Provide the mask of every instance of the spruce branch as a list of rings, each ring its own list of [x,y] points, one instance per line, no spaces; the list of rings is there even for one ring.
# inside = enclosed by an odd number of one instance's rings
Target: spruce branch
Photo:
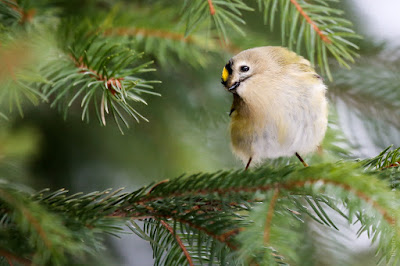
[[[157,63],[161,64],[162,67],[170,68],[172,64],[177,67],[182,67],[182,63],[188,64],[195,67],[207,67],[214,56],[221,53],[221,45],[218,36],[214,30],[206,29],[201,29],[189,35],[184,34],[185,29],[183,23],[176,23],[177,20],[181,19],[181,14],[178,13],[175,8],[167,8],[163,5],[161,9],[158,5],[151,8],[145,6],[133,5],[132,9],[137,12],[137,16],[132,16],[124,10],[117,9],[114,15],[107,18],[108,23],[103,26],[105,36],[126,36],[133,40],[133,44],[136,50],[143,51]],[[231,45],[226,45],[226,49],[230,51],[239,51]],[[143,23],[148,17],[152,17],[152,23]],[[160,16],[154,16],[154,13],[160,13]],[[103,19],[98,24],[102,24]]]
[[[8,234],[13,234],[17,238],[0,241],[1,249],[6,249],[13,253],[10,249],[18,247],[19,249],[19,255],[15,254],[13,258],[19,257],[17,260],[27,262],[31,259],[33,264],[41,264],[46,261],[58,264],[65,262],[64,253],[68,248],[70,252],[74,252],[79,256],[82,245],[71,237],[70,233],[62,224],[60,219],[54,215],[46,211],[40,204],[30,201],[28,197],[8,184],[3,182],[0,186],[0,195],[2,215],[1,224],[1,233],[3,237]],[[23,241],[24,237],[28,238],[26,243],[20,247],[16,246],[19,241]],[[17,234],[22,232],[22,235]]]
[[[210,14],[213,15],[215,14],[215,10],[214,6],[212,2],[212,0],[208,0],[209,10],[210,10]]]
[[[146,55],[151,57],[165,67],[169,67],[173,64],[179,67],[184,61],[195,67],[201,66],[205,68],[210,61],[213,54],[217,54],[218,52],[219,45],[216,38],[208,37],[204,34],[198,33],[186,36],[178,31],[157,29],[148,27],[139,27],[130,26],[126,27],[115,27],[105,30],[105,36],[126,36],[135,40],[134,44],[136,49],[145,51]],[[234,46],[227,46],[227,50],[234,50]]]
[[[268,212],[266,218],[265,226],[264,231],[264,243],[266,246],[269,242],[270,238],[270,232],[271,222],[274,212],[275,205],[277,200],[279,196],[279,192],[278,188],[275,188],[272,198],[269,204]]]
[[[6,25],[14,25],[18,23],[23,24],[31,22],[33,18],[36,13],[36,10],[32,8],[30,9],[25,9],[20,6],[17,2],[18,1],[8,0],[1,0],[0,3],[0,16],[0,22],[5,24]]]
[[[162,220],[159,222],[175,237],[176,241],[184,254],[187,260],[187,263],[191,266],[193,266],[194,265],[191,257],[187,249],[183,243],[180,237],[175,232],[173,228],[166,222]]]
[[[244,25],[245,21],[241,18],[242,14],[241,11],[252,11],[254,10],[241,0],[214,1],[208,0],[207,2],[203,0],[196,0],[194,1],[185,1],[182,10],[182,20],[186,22],[185,36],[187,36],[193,32],[202,22],[207,21],[212,22],[215,26],[218,32],[223,39],[228,42],[228,30],[227,26],[244,36],[244,32],[239,25],[240,24]]]
[[[8,114],[17,109],[20,115],[23,116],[23,106],[26,101],[34,105],[38,105],[41,101],[46,101],[46,98],[34,84],[42,79],[37,70],[32,65],[38,61],[38,57],[37,54],[43,54],[35,43],[38,39],[32,38],[28,44],[26,39],[30,36],[21,36],[18,38],[13,38],[5,42],[0,45],[0,61],[2,62],[0,66],[0,81],[2,85],[0,89],[0,105],[4,111],[0,113],[6,119],[8,119]]]
[[[171,215],[155,215],[151,216],[147,215],[147,216],[144,215],[142,216],[138,213],[132,216],[131,219],[139,220],[152,219],[156,220],[165,219],[171,220],[188,226],[191,228],[203,233],[225,245],[230,249],[234,251],[238,249],[238,248],[234,243],[230,241],[230,237],[231,238],[239,233],[244,228],[236,228],[225,232],[219,235],[207,230],[208,229],[198,225],[186,220],[179,218],[175,218]],[[128,214],[122,214],[119,212],[112,214],[113,217],[126,217]]]
[[[13,34],[17,33],[21,30],[29,32],[36,30],[48,23],[52,23],[59,22],[55,15],[58,13],[58,10],[46,0],[37,1],[23,0],[0,0],[0,25],[5,26],[4,28],[0,26],[0,33],[5,33],[5,32]]]
[[[227,196],[233,193],[242,193],[248,193],[258,191],[274,191],[278,188],[283,194],[287,190],[294,192],[301,188],[303,189],[308,187],[319,186],[330,188],[332,186],[338,188],[346,193],[341,195],[346,199],[347,199],[349,193],[357,197],[359,199],[351,204],[358,202],[357,205],[361,203],[359,200],[366,202],[379,213],[380,213],[389,226],[393,225],[394,221],[390,211],[386,209],[389,206],[383,207],[380,202],[373,200],[369,195],[365,193],[365,188],[358,190],[354,190],[354,183],[351,185],[346,183],[342,172],[334,175],[340,180],[326,180],[325,177],[314,180],[314,179],[309,180],[309,175],[305,180],[301,181],[297,180],[298,181],[292,180],[290,183],[280,182],[280,184],[261,186],[259,184],[253,188],[251,187],[247,187],[239,188],[234,186],[225,190],[222,189],[202,188],[198,190],[192,190],[187,193],[189,194],[176,193],[166,196],[168,198],[160,197],[153,197],[149,199],[151,201],[139,201],[140,205],[145,203],[146,207],[141,207],[145,212],[154,213],[155,211],[155,205],[148,206],[146,205],[154,201],[161,202],[168,199],[169,197],[174,198],[174,201],[181,197],[187,197],[199,195],[203,197],[209,197],[216,193],[221,196]],[[332,222],[321,207],[319,206],[314,208],[324,214],[318,214],[330,227]],[[166,191],[160,187],[170,185],[172,184],[169,183],[164,183],[159,185],[152,194],[157,192],[159,190]],[[351,170],[348,168],[344,171],[348,174]],[[352,213],[348,216],[344,216],[348,219],[351,219]],[[258,177],[251,180],[258,180],[263,177],[258,176]],[[372,186],[368,191],[370,194],[373,190]],[[318,201],[314,200],[314,204],[319,205]],[[212,183],[210,180],[206,180],[207,184]],[[299,209],[295,212],[303,212],[303,210]],[[314,194],[307,189],[308,193]],[[242,235],[247,229],[241,232]],[[326,173],[332,171],[328,169]],[[171,192],[176,191],[171,188]],[[291,211],[286,213],[291,215]],[[387,203],[391,204],[389,199]],[[364,179],[364,175],[360,180]],[[250,180],[246,179],[248,183]],[[221,176],[217,177],[221,179]]]
[[[23,265],[31,265],[32,263],[31,261],[23,258],[21,258],[5,250],[0,250],[0,256],[6,258],[9,265],[11,266],[13,265],[13,261],[16,262],[17,262]]]
[[[224,171],[183,176],[155,186],[151,184],[131,193],[123,193],[106,191],[93,193],[86,195],[67,195],[67,191],[61,190],[50,193],[43,191],[29,197],[33,202],[60,218],[75,240],[88,238],[92,231],[115,234],[121,233],[120,225],[129,219],[144,221],[145,226],[144,230],[140,230],[131,223],[132,230],[143,238],[150,241],[153,247],[156,264],[183,264],[191,260],[193,264],[247,262],[262,263],[289,263],[297,260],[296,245],[300,238],[297,229],[307,216],[329,227],[337,228],[325,210],[329,208],[338,213],[350,223],[356,218],[363,225],[359,232],[368,232],[371,238],[379,242],[380,254],[383,258],[394,259],[399,258],[400,214],[397,202],[397,192],[390,192],[386,179],[382,178],[382,173],[393,173],[389,167],[376,170],[371,165],[391,164],[391,160],[398,160],[398,150],[394,152],[385,151],[367,163],[342,162],[333,164],[317,164],[304,169],[292,165],[274,168],[264,167],[249,172],[239,171]],[[1,217],[6,217],[11,209],[0,208]],[[345,215],[340,210],[337,204],[346,206],[349,213]],[[18,219],[8,219],[7,224],[20,223]],[[22,205],[11,205],[23,214]],[[16,249],[8,252],[19,255],[20,250]],[[24,204],[24,208],[30,209],[32,205]],[[52,235],[46,230],[47,237]],[[393,172],[397,178],[399,172]],[[99,245],[99,240],[92,245]],[[33,229],[35,223],[30,223]],[[66,245],[67,251],[71,245]]]
[[[333,56],[340,65],[350,69],[349,62],[353,63],[357,55],[358,46],[352,41],[361,38],[351,29],[352,24],[349,20],[342,18],[343,11],[330,7],[328,2],[336,2],[331,0],[316,1],[315,3],[310,3],[304,0],[257,0],[259,8],[264,14],[264,22],[269,24],[272,30],[274,26],[276,14],[279,9],[281,38],[283,45],[288,45],[289,49],[295,50],[298,54],[304,54],[303,50],[305,49],[306,56],[314,66],[317,62],[323,74],[326,74],[331,81],[332,75],[329,67],[328,58],[328,52]]]
[[[142,120],[149,121],[133,107],[132,103],[137,102],[148,105],[141,95],[146,94],[159,96],[159,94],[150,90],[154,88],[151,84],[159,82],[144,80],[135,75],[155,70],[147,67],[153,62],[148,62],[138,65],[137,61],[143,56],[129,48],[129,42],[124,38],[116,39],[109,38],[104,39],[98,34],[89,34],[87,30],[78,28],[75,33],[68,32],[63,36],[61,44],[65,52],[57,51],[53,59],[42,67],[42,72],[48,83],[40,87],[47,97],[54,95],[51,106],[57,106],[67,115],[68,110],[77,99],[81,96],[82,120],[89,121],[90,111],[89,107],[90,103],[94,104],[97,117],[101,125],[106,125],[106,114],[112,115],[122,134],[121,122],[129,129],[129,123],[125,115],[132,117],[138,122]]]
[[[307,14],[301,6],[296,0],[290,0],[290,1],[296,8],[300,14],[312,27],[317,34],[318,34],[322,41],[323,41],[326,43],[331,44],[332,42],[322,31],[316,24]]]

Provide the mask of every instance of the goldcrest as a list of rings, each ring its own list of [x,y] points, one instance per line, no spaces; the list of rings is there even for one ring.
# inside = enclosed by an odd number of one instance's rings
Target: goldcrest
[[[266,46],[249,49],[241,52],[229,60],[222,72],[222,83],[233,96],[233,102],[230,112],[231,120],[230,127],[231,141],[233,152],[246,164],[246,170],[252,162],[259,163],[268,158],[286,157],[296,155],[302,162],[306,166],[300,155],[304,155],[315,150],[323,139],[327,128],[328,117],[327,100],[325,96],[326,88],[321,77],[316,73],[309,61],[283,47]]]

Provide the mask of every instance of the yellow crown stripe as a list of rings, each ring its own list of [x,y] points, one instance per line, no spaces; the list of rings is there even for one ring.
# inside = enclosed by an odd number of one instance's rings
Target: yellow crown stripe
[[[226,68],[224,66],[222,73],[222,79],[225,83],[227,81],[229,74]]]

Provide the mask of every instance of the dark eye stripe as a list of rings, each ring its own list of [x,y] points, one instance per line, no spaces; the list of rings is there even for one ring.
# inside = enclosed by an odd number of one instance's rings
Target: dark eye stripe
[[[232,73],[231,61],[228,61],[230,62],[226,64],[225,67],[229,74],[230,76]]]

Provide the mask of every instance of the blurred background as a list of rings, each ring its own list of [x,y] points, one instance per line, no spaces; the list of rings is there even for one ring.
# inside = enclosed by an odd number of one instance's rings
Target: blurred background
[[[81,122],[81,110],[79,106],[72,107],[66,120],[57,109],[44,102],[35,107],[31,103],[23,104],[23,118],[15,110],[4,119],[0,119],[0,175],[39,190],[46,187],[51,189],[66,188],[74,193],[125,187],[128,192],[152,182],[176,177],[182,174],[243,167],[242,163],[232,156],[230,149],[228,129],[231,95],[224,91],[220,82],[221,69],[232,55],[229,50],[217,46],[198,54],[180,56],[173,48],[165,48],[165,56],[157,53],[158,39],[154,38],[152,45],[145,42],[139,37],[133,39],[139,51],[147,52],[147,58],[154,60],[155,73],[144,74],[150,79],[161,80],[162,84],[155,84],[155,91],[162,93],[161,97],[147,96],[148,106],[137,106],[138,110],[151,122],[132,123],[123,136],[113,122],[101,127],[95,119],[88,123]],[[391,144],[400,146],[400,65],[399,61],[400,19],[398,15],[400,4],[399,0],[346,0],[336,4],[354,24],[355,31],[363,36],[363,40],[358,41],[360,56],[350,70],[340,68],[334,61],[330,62],[334,79],[331,83],[327,80],[332,117],[332,129],[344,132],[336,144],[348,151],[347,158],[364,158],[374,156]],[[111,1],[53,1],[54,10],[47,14],[45,9],[40,15],[49,17],[60,11],[63,16],[76,16],[80,18],[123,11],[124,15],[118,23],[129,25],[144,25],[155,28],[169,16],[152,16],[144,1],[126,1],[130,3]],[[120,239],[112,238],[107,239],[108,250],[100,258],[93,258],[93,265],[152,265],[152,252],[149,244],[128,233]],[[357,225],[343,228],[343,233],[350,248],[337,254],[333,251],[320,257],[316,251],[316,265],[332,265],[334,256],[342,256],[348,265],[374,265],[373,251],[366,236],[356,237]],[[232,38],[236,50],[255,46],[280,44],[279,29],[272,32],[263,23],[261,15],[257,16],[250,12],[244,12],[246,37],[234,34]],[[41,61],[47,54],[44,47],[34,51],[32,62]],[[310,235],[317,237],[325,232],[320,228],[310,226]],[[166,26],[178,31],[183,27],[173,21]],[[150,1],[158,11],[166,8],[155,1]],[[0,82],[7,84],[9,77],[0,76]],[[93,14],[90,10],[101,10],[102,14]],[[1,110],[8,109],[3,101]],[[33,18],[32,23],[41,23]],[[248,0],[250,6],[256,6]]]

